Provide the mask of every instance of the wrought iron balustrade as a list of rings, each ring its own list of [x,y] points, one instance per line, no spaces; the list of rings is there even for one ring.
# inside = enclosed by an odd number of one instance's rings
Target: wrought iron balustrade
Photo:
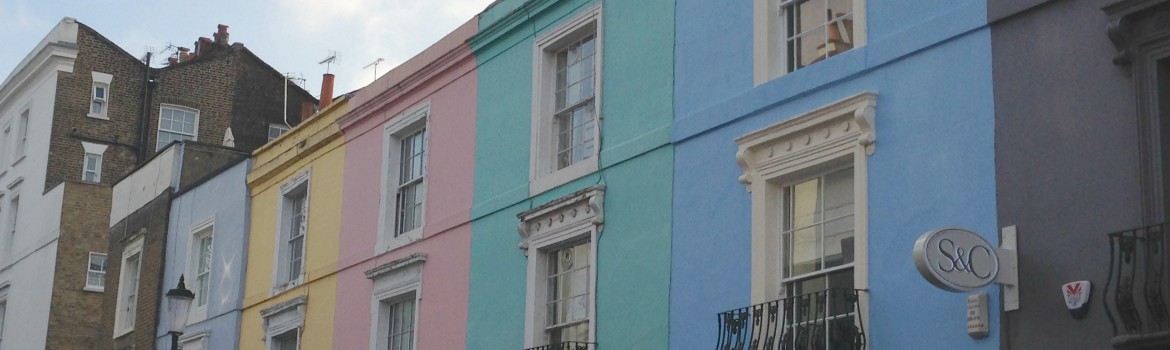
[[[524,350],[596,350],[596,343],[586,342],[567,341],[558,343],[540,346],[529,348]]]
[[[1170,320],[1165,293],[1170,290],[1170,280],[1166,276],[1168,263],[1166,250],[1170,247],[1167,242],[1167,234],[1170,229],[1170,223],[1164,223],[1109,234],[1110,246],[1110,267],[1102,298],[1105,309],[1113,329],[1112,345],[1119,349],[1170,349]]]
[[[717,350],[860,350],[866,348],[866,337],[860,314],[859,296],[865,290],[849,289],[830,289],[813,293],[790,297],[732,310],[718,314],[719,332]]]

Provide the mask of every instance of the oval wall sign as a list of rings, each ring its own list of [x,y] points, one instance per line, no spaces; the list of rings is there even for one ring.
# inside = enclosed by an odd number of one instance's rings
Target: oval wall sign
[[[996,281],[999,271],[999,259],[994,246],[981,236],[968,230],[957,228],[944,228],[928,232],[919,237],[915,244],[913,254],[916,266],[925,279],[934,285],[945,290],[956,292],[969,292],[988,286]]]

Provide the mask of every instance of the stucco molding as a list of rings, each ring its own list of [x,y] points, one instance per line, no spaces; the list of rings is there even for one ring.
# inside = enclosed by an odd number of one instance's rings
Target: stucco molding
[[[864,92],[835,102],[809,113],[776,123],[735,139],[739,146],[735,159],[744,173],[737,179],[750,190],[753,182],[761,178],[769,178],[768,173],[773,173],[786,164],[801,164],[815,161],[815,156],[831,149],[855,146],[864,148],[866,155],[872,155],[876,149],[876,140],[875,123],[877,94],[872,92]]]
[[[297,308],[297,311],[302,311],[303,306],[307,304],[307,296],[302,295],[276,304],[272,306],[262,309],[260,312],[262,318],[269,318],[277,314]]]
[[[1102,7],[1103,11],[1110,17],[1106,27],[1106,34],[1113,43],[1117,50],[1113,59],[1114,65],[1129,65],[1133,63],[1136,55],[1140,54],[1141,46],[1153,41],[1166,40],[1170,37],[1170,28],[1164,25],[1170,18],[1170,0],[1124,0]]]
[[[364,272],[365,276],[369,279],[375,279],[385,274],[397,271],[415,264],[423,264],[426,260],[426,253],[415,253],[408,256],[380,265]]]
[[[527,254],[534,241],[543,241],[566,232],[574,232],[582,226],[594,226],[599,236],[604,227],[604,185],[594,185],[553,200],[540,206],[521,212],[517,216],[520,220],[518,231],[521,241],[517,247]]]

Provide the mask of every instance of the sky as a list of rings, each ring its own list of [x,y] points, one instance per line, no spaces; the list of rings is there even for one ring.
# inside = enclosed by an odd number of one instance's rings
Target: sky
[[[150,47],[157,54],[151,65],[158,68],[173,51],[159,53],[169,45],[193,48],[193,43],[201,36],[211,38],[220,23],[229,26],[230,41],[242,43],[267,63],[280,71],[304,78],[303,86],[316,96],[320,91],[321,78],[328,67],[318,63],[336,51],[338,60],[328,68],[336,77],[335,95],[361,88],[375,79],[375,67],[363,68],[381,57],[384,61],[376,66],[377,74],[381,75],[420,52],[486,8],[493,0],[199,0],[177,1],[89,0],[0,0],[0,49],[0,76],[6,78],[63,17],[72,17],[94,29],[136,57],[142,57]]]

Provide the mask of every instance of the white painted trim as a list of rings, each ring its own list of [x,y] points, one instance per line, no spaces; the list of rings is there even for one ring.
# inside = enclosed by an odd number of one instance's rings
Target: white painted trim
[[[210,330],[205,329],[196,332],[183,334],[179,338],[179,342],[183,350],[189,350],[193,349],[198,350],[207,350],[209,345]]]
[[[106,91],[105,97],[102,99],[104,104],[100,113],[93,113],[91,104],[87,105],[87,117],[106,120],[109,120],[108,115],[108,111],[110,107],[112,82],[113,75],[94,71],[90,73],[92,75],[91,98],[90,103],[97,99],[95,95],[96,88],[100,86],[104,87]]]
[[[81,141],[84,151],[82,162],[82,170],[81,179],[84,181],[87,168],[88,156],[92,155],[97,157],[97,163],[95,167],[96,174],[94,182],[101,183],[102,166],[104,161],[104,153],[107,149],[108,145],[87,142]]]
[[[264,337],[262,340],[266,342],[265,349],[272,349],[272,338],[292,331],[296,331],[298,348],[300,348],[301,336],[303,330],[307,305],[307,296],[298,296],[261,310],[260,314],[263,319],[264,333]]]
[[[212,240],[212,259],[214,262],[215,242],[215,216],[205,219],[192,226],[187,235],[187,253],[184,270],[188,285],[194,287],[193,292],[199,293],[197,282],[197,271],[194,270],[198,265],[197,261],[199,253],[195,251],[197,242],[196,237],[204,230],[211,229],[207,234]],[[194,300],[190,307],[186,324],[191,325],[206,320],[209,306],[213,299],[208,295],[206,304],[201,307]],[[208,278],[209,282],[208,293],[211,294],[210,282],[215,280],[211,277],[215,270],[213,266],[209,266],[210,270]]]
[[[867,159],[875,150],[876,134],[874,128],[877,94],[864,92],[747,134],[737,139],[739,147],[736,157],[744,173],[739,180],[746,185],[751,193],[752,280],[751,297],[753,305],[783,297],[783,287],[781,278],[780,235],[782,224],[779,217],[783,188],[795,181],[816,173],[851,164],[854,170],[854,285],[856,289],[868,289],[868,210]],[[863,295],[861,302],[862,321],[867,323],[868,297]]]
[[[199,137],[199,127],[201,116],[200,110],[194,108],[178,105],[161,103],[159,109],[159,114],[157,119],[155,134],[156,139],[155,140],[157,144],[159,133],[163,131],[161,128],[162,112],[163,109],[167,109],[182,110],[195,113],[195,120],[194,131],[192,135],[192,141],[198,141]],[[182,132],[176,132],[169,130],[166,131],[169,132],[183,134]],[[156,147],[156,151],[163,149]]]
[[[519,214],[520,223],[519,230],[522,240],[520,246],[528,255],[525,320],[525,348],[544,345],[546,317],[545,301],[547,294],[544,276],[547,276],[547,252],[585,240],[591,244],[590,255],[588,318],[589,318],[589,339],[596,340],[596,281],[598,241],[604,226],[604,186],[593,186],[557,199]]]
[[[270,291],[270,296],[274,296],[302,284],[305,280],[307,261],[307,251],[309,240],[312,196],[311,198],[311,167],[305,169],[280,186],[280,193],[277,199],[276,232],[275,247],[273,256],[272,287]],[[284,248],[284,244],[287,240],[288,229],[285,224],[288,218],[290,208],[285,208],[286,196],[295,190],[299,189],[303,186],[305,194],[305,240],[302,246],[302,261],[301,274],[295,278],[287,280],[283,278],[285,265],[285,261],[289,256],[289,252]]]
[[[375,249],[375,254],[393,250],[422,239],[426,221],[426,204],[429,191],[427,173],[430,150],[430,136],[432,131],[430,127],[431,101],[427,100],[408,109],[390,120],[383,128],[383,155],[382,160],[378,233]],[[401,138],[420,129],[424,129],[423,178],[421,184],[423,188],[422,222],[419,227],[394,237],[396,226],[398,204],[396,200],[401,156]]]
[[[367,277],[373,280],[373,284],[371,303],[371,315],[370,350],[385,349],[389,345],[384,343],[388,335],[380,320],[387,318],[382,303],[398,299],[407,294],[414,293],[414,320],[413,331],[415,335],[413,339],[412,349],[417,349],[418,328],[422,297],[422,288],[423,268],[426,258],[425,254],[416,254],[388,263],[366,272]]]
[[[757,86],[786,74],[787,56],[783,20],[780,15],[780,3],[789,0],[754,0],[753,53],[754,85]],[[853,0],[853,49],[857,49],[865,46],[867,42],[867,14],[866,0]]]
[[[533,83],[530,143],[530,175],[529,189],[530,195],[538,194],[598,170],[602,144],[601,131],[603,116],[602,89],[604,54],[604,36],[602,12],[602,3],[599,2],[537,37],[533,49]],[[553,129],[553,91],[555,87],[555,52],[570,41],[585,36],[591,33],[595,36],[595,57],[594,102],[596,116],[594,120],[594,154],[588,158],[559,170],[555,170],[556,146],[556,133]]]
[[[104,286],[106,278],[109,274],[108,268],[109,264],[109,258],[106,253],[92,252],[92,251],[88,253],[85,269],[86,272],[85,277],[85,287],[83,287],[83,291],[96,292],[104,292]],[[89,275],[90,271],[89,267],[90,263],[95,255],[99,255],[106,258],[104,269],[102,272],[103,276],[103,286],[98,286],[89,284]]]
[[[136,238],[129,244],[124,247],[121,259],[119,274],[118,298],[116,304],[113,338],[117,338],[134,330],[135,324],[127,325],[122,324],[124,303],[126,296],[126,278],[127,268],[126,261],[135,254],[139,254],[137,272],[139,281],[136,295],[141,296],[137,292],[141,290],[141,269],[143,257],[142,252],[145,238],[141,236]],[[140,298],[136,297],[135,306],[135,314],[137,313]],[[134,314],[133,319],[137,319]]]

